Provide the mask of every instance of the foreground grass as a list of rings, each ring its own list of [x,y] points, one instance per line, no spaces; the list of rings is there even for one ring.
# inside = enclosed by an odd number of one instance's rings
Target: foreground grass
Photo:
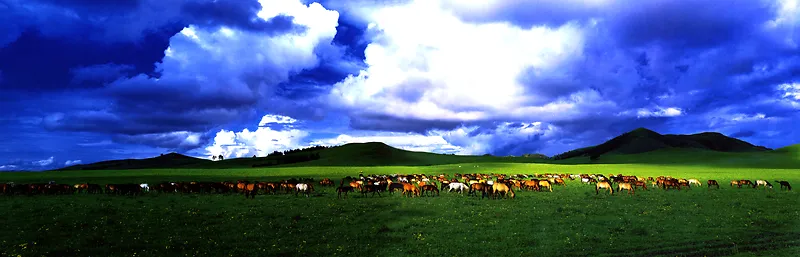
[[[21,183],[54,180],[61,183],[157,182],[167,180],[229,180],[243,178],[273,180],[289,177],[339,177],[356,174],[361,168],[367,173],[409,173],[502,172],[506,173],[563,172],[623,173],[648,176],[667,175],[719,180],[723,185],[721,190],[696,189],[681,191],[637,191],[636,196],[595,194],[593,187],[569,181],[567,187],[556,187],[553,192],[520,192],[514,200],[488,200],[447,193],[440,196],[408,199],[399,196],[367,197],[352,195],[347,199],[338,199],[330,187],[309,198],[286,195],[262,195],[249,201],[238,195],[206,195],[152,194],[136,197],[92,195],[0,197],[0,235],[0,256],[265,256],[284,255],[319,256],[482,256],[491,255],[624,256],[712,256],[725,255],[748,256],[800,256],[800,198],[796,192],[729,188],[725,183],[731,179],[788,180],[796,185],[800,182],[798,170],[724,169],[701,167],[626,165],[561,166],[526,164],[462,164],[430,167],[304,168],[225,170],[190,170],[96,171],[1,174],[0,180]]]

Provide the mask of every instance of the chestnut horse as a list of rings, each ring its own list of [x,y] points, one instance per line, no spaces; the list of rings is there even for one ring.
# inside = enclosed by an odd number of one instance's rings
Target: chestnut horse
[[[408,197],[419,196],[421,195],[420,189],[416,186],[410,183],[402,182],[403,186],[403,195]]]
[[[433,192],[435,192],[437,197],[438,195],[439,197],[440,192],[438,188],[434,185],[424,185],[420,187],[421,195],[424,196],[425,194],[425,192],[430,192],[431,196],[433,196]]]
[[[244,185],[244,189],[243,190],[245,198],[249,198],[254,199],[256,195],[258,192],[258,187],[256,183],[248,183]]]
[[[481,198],[482,199],[488,195],[490,187],[488,184],[482,183],[475,183],[470,185],[470,189],[467,196],[472,195],[473,195],[477,197],[477,193],[475,193],[479,191],[482,193]]]
[[[738,187],[741,188],[742,186],[749,185],[754,188],[757,186],[751,182],[753,181],[747,180],[739,180],[738,183]]]
[[[613,194],[613,189],[611,185],[608,181],[601,181],[603,182],[598,182],[594,185],[596,185],[596,194],[599,194],[599,190],[602,189],[609,189],[607,190],[611,193],[609,194]]]
[[[642,189],[647,190],[648,190],[647,186],[645,181],[636,181],[632,184],[634,187],[634,189],[641,187]]]

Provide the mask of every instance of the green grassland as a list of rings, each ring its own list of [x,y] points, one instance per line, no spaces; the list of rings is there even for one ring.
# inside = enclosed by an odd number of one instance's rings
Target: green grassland
[[[719,180],[723,186],[719,191],[700,188],[678,191],[648,190],[632,194],[596,195],[593,187],[569,180],[567,187],[555,187],[553,192],[518,192],[516,199],[490,200],[443,192],[440,197],[405,198],[397,194],[371,197],[352,194],[346,199],[337,199],[333,188],[321,188],[310,198],[287,195],[259,195],[253,200],[237,195],[160,194],[154,193],[138,196],[76,195],[54,196],[0,196],[0,255],[15,256],[429,256],[483,256],[490,255],[523,256],[800,256],[800,198],[797,192],[775,189],[730,188],[726,183],[732,179],[786,180],[800,186],[800,171],[789,166],[793,152],[787,150],[781,163],[764,168],[721,166],[732,159],[722,159],[706,162],[663,163],[595,164],[493,163],[487,162],[421,166],[325,166],[234,169],[185,169],[102,171],[59,171],[32,173],[1,173],[0,181],[21,183],[55,181],[59,183],[157,183],[163,181],[218,181],[242,179],[272,181],[293,177],[333,178],[338,184],[339,178],[362,171],[366,174],[419,173],[431,174],[476,173],[619,173],[646,176],[670,175],[678,177]],[[670,152],[660,152],[661,157],[670,157]],[[606,157],[625,158],[633,160],[634,156]]]

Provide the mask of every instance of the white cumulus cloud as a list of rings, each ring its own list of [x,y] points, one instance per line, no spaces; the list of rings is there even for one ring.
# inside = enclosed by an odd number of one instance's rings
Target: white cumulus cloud
[[[274,129],[267,127],[260,127],[253,132],[246,128],[241,131],[220,130],[215,136],[211,145],[205,148],[206,151],[209,156],[217,156],[222,155],[227,158],[249,157],[254,155],[259,156],[264,156],[275,151],[282,151],[304,147],[304,141],[309,134],[309,132],[293,128],[289,129]],[[294,120],[289,117],[284,117],[290,119]]]
[[[47,159],[36,161],[33,162],[33,164],[41,166],[46,166],[51,165],[54,161],[54,157],[52,156]]]
[[[64,165],[66,166],[70,166],[80,164],[83,162],[80,160],[69,160],[67,161],[66,161]]]
[[[520,79],[524,76],[536,77],[544,74],[559,73],[561,65],[582,56],[584,36],[578,25],[568,24],[555,28],[541,26],[524,29],[502,22],[478,24],[465,22],[451,12],[444,10],[439,1],[419,0],[403,5],[386,6],[373,11],[364,17],[370,22],[368,34],[373,35],[372,42],[365,50],[367,69],[336,84],[330,95],[331,101],[359,113],[380,114],[409,119],[429,120],[477,121],[503,117],[509,119],[529,119],[533,116],[546,120],[569,114],[582,103],[597,103],[596,99],[585,101],[587,97],[594,97],[592,91],[583,91],[566,94],[559,98],[534,93],[537,82],[524,83]]]
[[[277,115],[264,115],[259,123],[259,126],[264,126],[268,124],[291,124],[297,122],[297,120],[293,118],[287,116]]]

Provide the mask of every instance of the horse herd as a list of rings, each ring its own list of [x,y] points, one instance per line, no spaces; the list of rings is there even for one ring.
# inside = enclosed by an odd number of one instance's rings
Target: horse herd
[[[689,189],[693,186],[703,186],[698,179],[673,178],[669,176],[649,177],[630,176],[620,174],[607,176],[600,174],[518,174],[509,176],[504,174],[457,174],[451,177],[445,174],[435,175],[416,174],[400,175],[396,174],[386,175],[366,175],[362,173],[355,177],[348,176],[341,179],[338,187],[329,177],[317,182],[312,178],[300,179],[295,178],[272,182],[253,182],[245,180],[218,182],[164,182],[151,186],[147,184],[91,184],[87,183],[75,184],[57,184],[53,181],[46,183],[20,184],[10,183],[0,184],[0,195],[35,195],[39,194],[52,195],[82,193],[92,194],[137,195],[150,192],[167,193],[239,193],[251,199],[260,194],[289,194],[309,196],[315,191],[315,185],[322,187],[334,187],[338,198],[348,197],[348,193],[359,193],[363,196],[380,196],[385,193],[401,192],[404,197],[439,196],[441,191],[453,192],[470,196],[493,199],[504,198],[515,198],[515,191],[553,192],[553,186],[566,186],[565,180],[578,180],[583,184],[594,185],[596,194],[606,191],[611,194],[624,191],[633,195],[638,190],[648,190],[648,186],[665,190],[674,190]],[[730,185],[739,188],[773,188],[772,184],[765,180],[732,180]],[[715,180],[706,180],[708,190],[714,188],[719,189],[719,183]],[[776,181],[782,189],[791,190],[791,185],[786,181]]]

